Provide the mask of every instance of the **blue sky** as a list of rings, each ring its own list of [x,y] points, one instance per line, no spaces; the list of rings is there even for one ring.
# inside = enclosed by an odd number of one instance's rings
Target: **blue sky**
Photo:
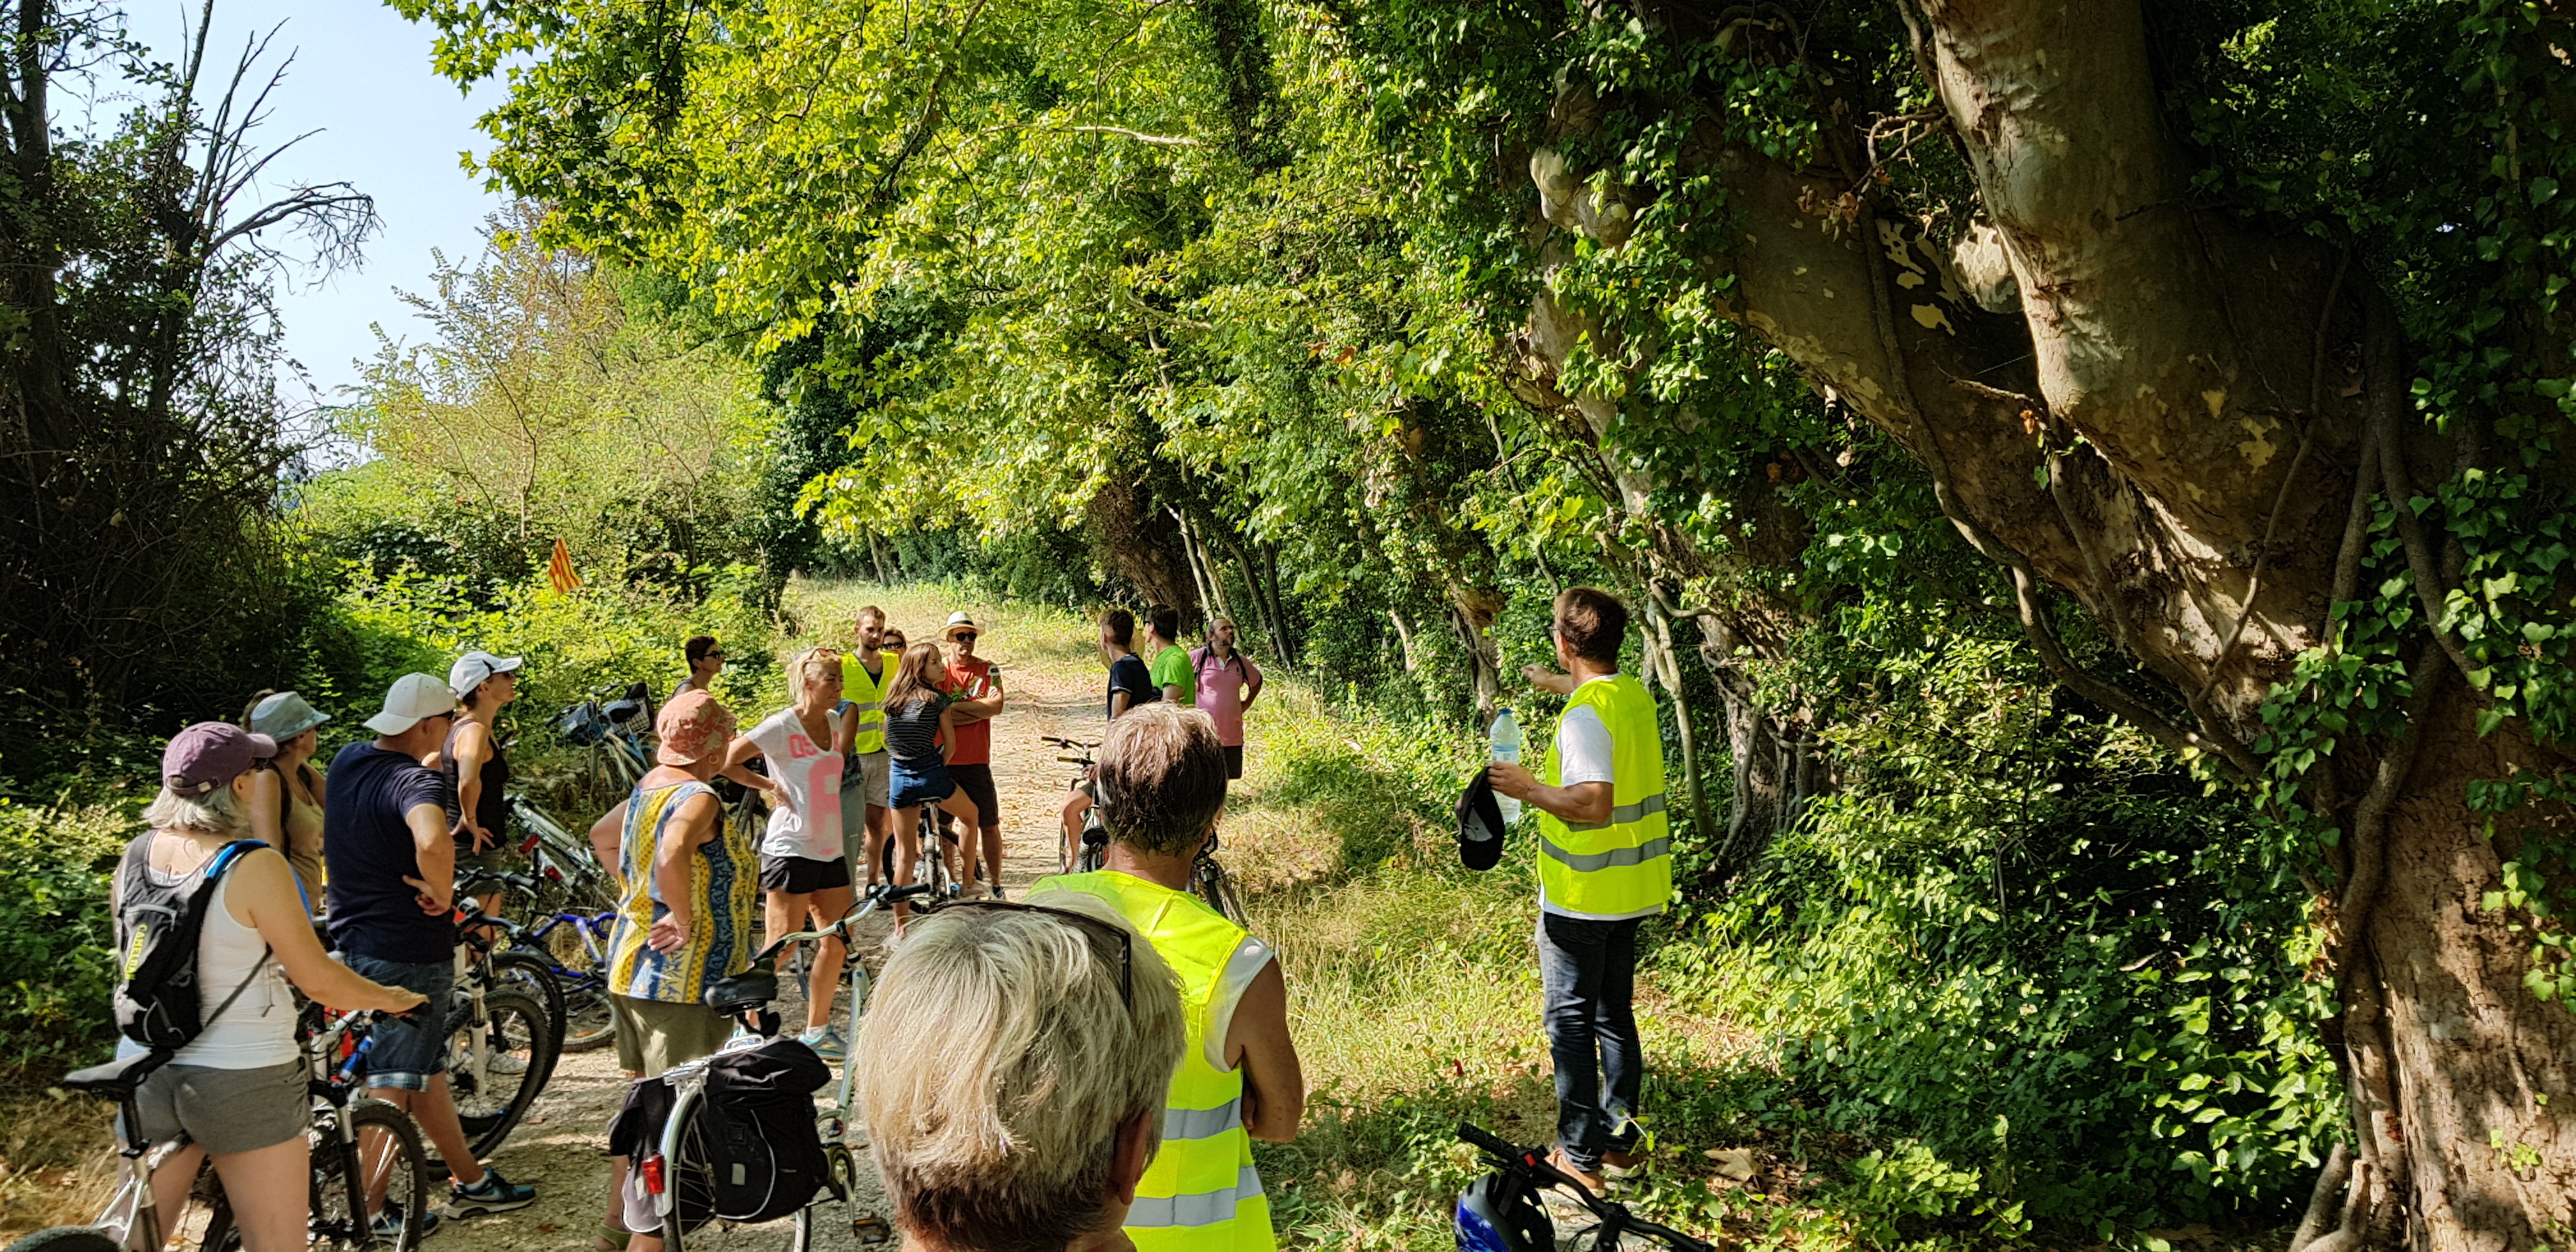
[[[462,261],[479,249],[482,219],[503,204],[458,166],[460,152],[489,150],[474,120],[503,95],[499,86],[482,85],[470,100],[429,68],[431,35],[373,0],[217,0],[207,70],[228,69],[247,37],[285,22],[270,53],[295,52],[287,77],[269,101],[274,115],[262,132],[271,145],[319,129],[268,167],[266,187],[273,194],[297,182],[348,181],[375,198],[383,232],[366,246],[364,267],[328,276],[300,275],[279,294],[289,352],[306,367],[321,402],[338,402],[337,389],[357,381],[356,360],[375,355],[377,323],[398,340],[419,338],[413,314],[394,290],[429,291],[433,248]],[[196,22],[202,0],[128,0],[129,30],[165,60],[180,56],[182,28]],[[290,402],[307,401],[301,387],[291,384]]]

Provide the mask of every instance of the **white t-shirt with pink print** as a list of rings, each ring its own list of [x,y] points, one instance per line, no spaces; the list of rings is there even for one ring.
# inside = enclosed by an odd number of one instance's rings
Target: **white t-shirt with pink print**
[[[785,788],[793,806],[773,802],[760,852],[767,856],[827,860],[839,859],[843,853],[840,782],[846,758],[831,750],[829,739],[819,744],[812,741],[792,706],[759,723],[747,736],[762,752],[768,774]],[[826,712],[826,722],[837,722],[837,714]]]

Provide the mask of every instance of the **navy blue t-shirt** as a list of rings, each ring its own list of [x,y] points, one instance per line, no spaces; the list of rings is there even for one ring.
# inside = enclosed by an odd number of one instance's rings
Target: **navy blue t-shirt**
[[[363,741],[343,748],[331,762],[326,793],[324,852],[326,869],[328,928],[335,947],[345,953],[408,964],[451,961],[456,936],[451,916],[425,914],[405,877],[421,877],[416,846],[404,814],[423,804],[444,811],[447,786],[437,773],[404,756]]]
[[[1110,667],[1105,709],[1115,709],[1106,701],[1120,691],[1128,692],[1130,709],[1148,703],[1159,701],[1162,697],[1161,689],[1152,680],[1149,666],[1132,652],[1119,657]]]

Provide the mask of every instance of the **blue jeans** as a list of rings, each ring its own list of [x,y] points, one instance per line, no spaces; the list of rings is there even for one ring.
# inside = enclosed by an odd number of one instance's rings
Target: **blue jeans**
[[[1613,921],[1580,920],[1542,911],[1536,933],[1541,965],[1545,1022],[1554,1066],[1558,1110],[1558,1143],[1569,1163],[1588,1171],[1597,1169],[1604,1151],[1629,1151],[1637,1144],[1637,1128],[1632,1120],[1638,1108],[1644,1063],[1633,1010],[1635,943],[1642,918]]]
[[[454,997],[454,967],[452,961],[421,963],[396,962],[346,953],[342,959],[352,971],[381,984],[420,993],[429,999],[422,1014],[432,1020],[419,1024],[399,1018],[382,1019],[371,1029],[362,1081],[369,1088],[391,1088],[409,1091],[426,1091],[430,1078],[447,1070],[449,1042],[461,1017]]]

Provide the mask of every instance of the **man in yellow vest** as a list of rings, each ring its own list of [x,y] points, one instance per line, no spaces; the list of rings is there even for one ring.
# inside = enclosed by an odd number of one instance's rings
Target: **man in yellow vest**
[[[1164,1110],[1162,1146],[1140,1182],[1124,1228],[1140,1252],[1265,1252],[1276,1247],[1266,1198],[1249,1149],[1252,1138],[1286,1142],[1297,1133],[1305,1096],[1301,1066],[1289,1031],[1284,978],[1270,949],[1186,891],[1194,860],[1214,831],[1227,791],[1226,759],[1214,722],[1196,708],[1154,701],[1108,724],[1094,774],[1103,821],[1112,838],[1102,872],[1045,878],[1030,887],[1032,904],[1054,891],[1082,892],[1105,901],[1146,936],[1180,981],[1189,1042]]]
[[[874,886],[879,878],[882,849],[891,833],[890,762],[885,744],[883,699],[895,676],[897,656],[884,648],[886,620],[883,610],[873,604],[859,609],[855,622],[857,647],[844,657],[844,708],[855,715],[842,719],[846,741],[835,746],[848,760],[842,776],[843,853],[851,862],[854,879]]]
[[[1655,702],[1638,681],[1617,671],[1628,615],[1620,601],[1597,589],[1577,586],[1555,599],[1551,626],[1562,675],[1534,665],[1523,671],[1534,686],[1569,696],[1541,777],[1513,763],[1488,766],[1492,789],[1537,809],[1541,908],[1537,938],[1559,1113],[1555,1165],[1598,1192],[1639,1166],[1636,1123],[1644,1063],[1633,1008],[1636,937],[1643,920],[1662,911],[1673,894],[1661,742]]]

